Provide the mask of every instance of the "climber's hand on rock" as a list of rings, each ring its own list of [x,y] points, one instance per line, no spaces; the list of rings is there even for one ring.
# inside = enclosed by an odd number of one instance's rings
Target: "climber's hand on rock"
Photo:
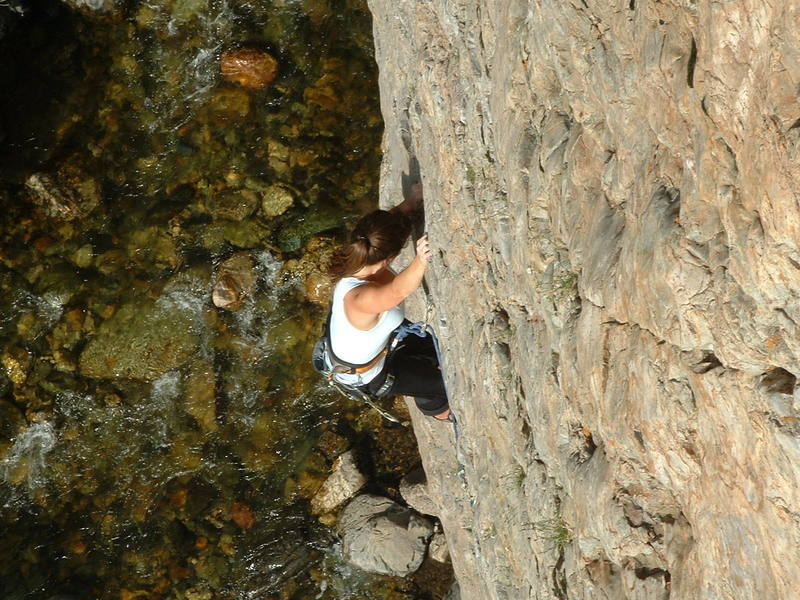
[[[430,253],[430,247],[427,234],[425,234],[419,238],[416,243],[417,258],[425,265],[427,264],[429,259]]]

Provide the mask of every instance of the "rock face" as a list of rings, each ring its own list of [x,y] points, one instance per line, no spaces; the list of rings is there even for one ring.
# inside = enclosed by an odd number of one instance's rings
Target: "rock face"
[[[433,526],[429,521],[404,508],[387,498],[366,494],[354,499],[343,511],[339,523],[339,530],[342,535],[344,557],[354,565],[364,570],[376,573],[403,577],[417,570],[425,557],[427,542],[433,532]]]
[[[445,530],[463,599],[536,598],[725,599],[794,597],[800,576],[800,424],[796,378],[800,371],[800,144],[797,91],[800,80],[800,7],[792,3],[640,1],[371,0],[385,128],[381,197],[384,207],[398,202],[402,177],[418,161],[425,189],[427,228],[435,252],[427,277],[434,301],[452,404],[463,430],[457,445],[448,426],[412,413],[432,496]]]

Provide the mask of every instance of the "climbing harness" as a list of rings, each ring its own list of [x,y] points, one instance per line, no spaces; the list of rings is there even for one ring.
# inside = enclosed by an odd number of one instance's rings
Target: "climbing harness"
[[[363,402],[373,408],[384,418],[395,423],[401,423],[401,421],[379,406],[376,400],[391,387],[395,377],[389,374],[379,390],[374,395],[365,390],[360,376],[374,367],[384,358],[388,359],[407,335],[403,324],[394,331],[387,344],[376,356],[367,363],[359,364],[350,363],[339,358],[334,353],[330,336],[331,304],[322,334],[315,344],[312,353],[312,365],[338,393],[351,400]],[[348,384],[336,379],[337,374],[359,375],[358,384]]]

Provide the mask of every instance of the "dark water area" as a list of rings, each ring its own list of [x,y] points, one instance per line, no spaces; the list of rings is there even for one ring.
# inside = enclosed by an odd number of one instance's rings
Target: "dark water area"
[[[307,364],[327,300],[324,261],[353,218],[376,205],[381,131],[369,12],[363,0],[160,0],[115,2],[111,0],[0,2],[0,502],[0,598],[18,598],[257,598],[262,599],[435,598],[442,584],[430,565],[408,580],[366,575],[342,563],[336,532],[309,515],[308,500],[323,482],[338,451],[355,446],[371,478],[369,490],[396,497],[397,480],[418,461],[412,432],[326,391]]]

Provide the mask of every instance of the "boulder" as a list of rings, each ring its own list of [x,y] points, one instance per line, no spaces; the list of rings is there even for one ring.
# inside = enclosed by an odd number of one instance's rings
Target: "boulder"
[[[363,487],[367,480],[357,467],[354,450],[349,450],[337,458],[333,465],[332,473],[312,500],[311,505],[313,515],[320,515],[331,513],[348,500],[354,497],[357,492]]]
[[[92,378],[127,378],[145,381],[153,381],[165,373],[186,363],[194,354],[199,344],[196,308],[191,302],[183,302],[163,296],[157,301],[147,299],[129,302],[121,307],[116,313],[100,325],[94,338],[89,341],[80,356],[79,365],[82,375]]]
[[[366,494],[354,499],[344,510],[339,521],[338,529],[342,537],[344,558],[351,564],[368,572],[404,577],[416,571],[423,562],[428,541],[433,531],[433,525],[427,520],[387,498]]]
[[[436,516],[440,513],[438,508],[429,495],[425,472],[421,466],[409,473],[401,480],[399,490],[402,497],[409,506],[421,514],[432,515]]]
[[[238,49],[224,54],[221,59],[221,71],[224,78],[240,85],[249,90],[258,90],[263,88],[274,80],[277,72],[277,61],[267,53],[252,49]]]

